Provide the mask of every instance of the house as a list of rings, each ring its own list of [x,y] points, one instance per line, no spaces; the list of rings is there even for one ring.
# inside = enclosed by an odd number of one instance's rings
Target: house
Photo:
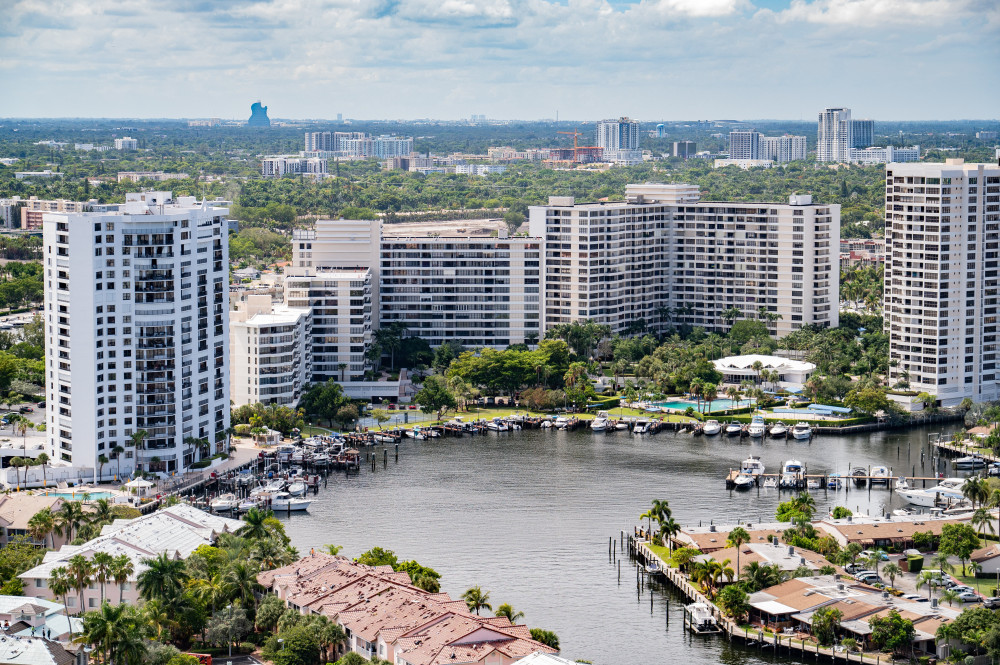
[[[64,502],[62,497],[27,494],[23,492],[0,495],[0,544],[6,545],[12,537],[20,535],[30,535],[28,531],[28,522],[37,513],[47,508],[54,512],[58,511]],[[54,539],[57,546],[65,542],[64,538],[52,533],[48,539]]]
[[[67,617],[64,613],[64,608],[61,602],[56,602],[19,596],[10,596],[2,595],[0,599],[0,625],[9,626],[7,630],[8,634],[24,637],[42,637],[58,641],[68,641],[71,631],[78,635],[82,629],[82,619]]]
[[[833,565],[820,554],[812,551],[781,544],[777,539],[769,543],[752,542],[744,544],[738,548],[734,547],[717,550],[694,557],[693,561],[713,559],[719,562],[729,560],[734,568],[739,565],[742,570],[753,561],[762,565],[776,565],[781,571],[792,572],[801,567],[805,567],[815,572],[826,566]]]
[[[981,568],[977,574],[977,577],[981,575],[989,577],[997,575],[1000,570],[1000,545],[996,544],[992,544],[974,551],[971,555],[970,560],[975,563],[979,564]]]
[[[908,515],[880,517],[875,518],[856,516],[840,519],[825,519],[813,523],[817,530],[824,531],[835,539],[842,548],[854,542],[865,548],[880,548],[884,549],[913,547],[913,535],[918,532],[940,536],[944,526],[950,524],[968,524],[970,519],[946,519],[934,518],[927,515]]]
[[[697,549],[704,553],[710,553],[726,548],[729,534],[736,526],[721,526],[709,525],[704,526],[684,528],[675,536],[671,540],[674,547],[685,547]],[[756,524],[745,524],[739,525],[750,533],[750,543],[768,543],[777,538],[782,538],[784,531],[793,525],[786,523]]]
[[[27,638],[5,632],[0,634],[0,665],[86,665],[88,661],[87,651],[79,645],[73,645],[68,648],[59,642],[38,638]]]

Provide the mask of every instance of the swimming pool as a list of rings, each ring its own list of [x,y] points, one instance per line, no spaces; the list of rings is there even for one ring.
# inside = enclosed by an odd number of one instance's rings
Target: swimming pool
[[[664,408],[684,411],[689,407],[691,407],[698,411],[699,407],[697,401],[679,400],[657,403],[654,405]],[[726,410],[735,407],[736,403],[729,399],[716,399],[711,402],[711,407],[712,411]],[[737,408],[751,406],[755,400],[740,400]],[[709,407],[708,403],[703,401],[701,405],[702,410]]]
[[[53,496],[62,498],[65,500],[70,500],[77,501],[84,500],[84,494],[90,500],[107,499],[111,499],[117,496],[113,493],[104,491],[96,491],[88,492],[82,490],[78,492],[69,492],[65,491],[59,492],[47,492],[46,496]]]

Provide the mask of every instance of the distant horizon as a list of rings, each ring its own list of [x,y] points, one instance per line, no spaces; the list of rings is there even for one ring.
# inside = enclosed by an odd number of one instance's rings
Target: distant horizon
[[[344,118],[340,120],[333,118],[292,118],[268,115],[271,122],[296,123],[328,123],[333,124],[351,122],[411,123],[428,122],[466,123],[471,125],[501,123],[547,123],[552,124],[595,123],[608,119],[604,117],[584,119],[576,118],[565,119],[545,118],[488,118],[484,121],[472,121],[468,117],[448,118],[425,117],[404,119],[398,118]],[[246,122],[246,118],[215,115],[199,116],[18,116],[0,117],[0,122],[63,121],[141,121],[145,122],[166,121],[180,122],[217,119],[228,122]],[[816,124],[817,120],[794,118],[755,118],[661,119],[646,120],[630,116],[641,124],[669,123],[673,124],[696,123],[791,123]],[[976,122],[991,123],[1000,123],[1000,118],[928,118],[924,119],[874,118],[859,115],[856,119],[870,119],[878,123],[972,123]],[[259,128],[264,132],[268,128]]]

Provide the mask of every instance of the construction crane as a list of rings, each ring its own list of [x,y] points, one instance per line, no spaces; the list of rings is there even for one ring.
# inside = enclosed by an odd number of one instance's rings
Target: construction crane
[[[565,131],[557,131],[558,134],[570,135],[574,137],[573,156],[573,161],[575,162],[579,161],[579,157],[580,151],[586,150],[589,151],[597,150],[599,146],[578,146],[578,137],[584,136],[584,133],[578,132],[575,127],[573,132]]]

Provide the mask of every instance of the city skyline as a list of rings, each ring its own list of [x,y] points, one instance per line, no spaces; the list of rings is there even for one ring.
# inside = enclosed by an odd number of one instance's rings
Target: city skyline
[[[9,55],[4,63],[6,81],[33,94],[9,98],[2,114],[8,117],[247,117],[250,103],[260,98],[273,118],[420,118],[457,119],[476,114],[498,119],[630,117],[671,120],[727,117],[813,119],[822,107],[864,107],[866,118],[929,120],[995,117],[1000,91],[980,84],[1000,55],[1000,8],[979,0],[936,0],[901,3],[895,0],[675,0],[644,1],[544,0],[336,3],[320,8],[293,0],[181,3],[169,8],[138,0],[129,4],[72,2],[60,8],[15,1],[0,39]],[[964,94],[923,98],[918,106],[894,91],[931,79],[950,80]],[[699,83],[728,90],[726,96],[670,94],[670,90]],[[893,70],[894,86],[884,86],[885,68]]]

